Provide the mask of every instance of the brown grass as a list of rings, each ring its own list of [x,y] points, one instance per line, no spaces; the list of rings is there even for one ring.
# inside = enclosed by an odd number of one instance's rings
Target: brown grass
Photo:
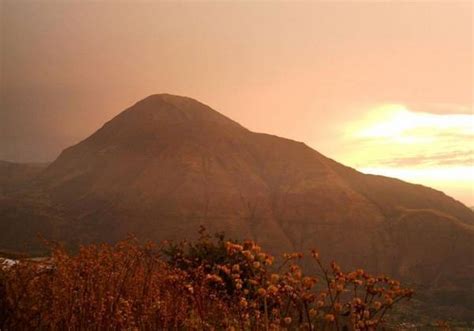
[[[91,245],[82,247],[76,255],[70,255],[60,247],[54,248],[50,259],[46,262],[23,260],[12,266],[0,268],[0,330],[44,329],[49,330],[65,329],[76,330],[135,330],[180,329],[275,330],[296,329],[319,330],[375,330],[383,324],[387,312],[399,301],[410,297],[413,292],[385,276],[371,276],[361,269],[345,273],[334,261],[328,268],[322,263],[317,252],[310,253],[320,272],[314,275],[305,275],[299,264],[301,253],[285,254],[278,266],[274,265],[274,258],[250,241],[240,243],[221,240],[217,242],[203,235],[197,243],[174,245],[139,244],[134,240],[121,241],[115,245]]]

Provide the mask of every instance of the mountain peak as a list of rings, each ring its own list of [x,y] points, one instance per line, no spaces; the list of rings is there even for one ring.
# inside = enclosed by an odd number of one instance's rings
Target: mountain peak
[[[82,166],[87,167],[98,159],[108,158],[109,160],[127,158],[132,154],[150,157],[156,157],[164,150],[168,148],[176,150],[179,146],[209,146],[224,139],[230,139],[247,135],[250,131],[206,105],[192,98],[168,94],[153,94],[139,101],[116,116],[106,123],[96,132],[81,142],[64,150],[50,169],[62,168],[58,165],[69,163],[77,168]],[[85,163],[79,166],[76,162],[78,157]]]
[[[163,103],[169,104],[173,105],[177,107],[182,107],[185,105],[205,105],[200,102],[194,99],[189,97],[176,95],[165,93],[156,93],[158,94],[153,94],[137,102],[135,105],[144,104],[149,104],[158,106]]]
[[[206,105],[192,98],[164,93],[159,94],[153,94],[139,101],[113,119],[109,123],[122,118],[126,118],[129,123],[133,118],[137,119],[139,117],[147,121],[158,122],[165,125],[167,124],[186,123],[190,124],[205,123],[228,126],[243,129],[241,125]]]

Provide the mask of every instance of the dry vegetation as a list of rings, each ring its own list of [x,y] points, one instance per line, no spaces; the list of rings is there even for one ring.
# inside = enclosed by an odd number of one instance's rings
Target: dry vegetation
[[[0,330],[53,329],[89,330],[93,329],[116,330],[196,329],[203,330],[276,330],[295,329],[318,330],[375,330],[383,324],[387,312],[399,301],[411,297],[413,291],[400,286],[399,282],[384,276],[371,276],[361,269],[344,273],[334,261],[327,268],[321,261],[317,252],[311,252],[311,258],[321,272],[313,275],[305,275],[300,266],[301,253],[287,254],[278,263],[253,242],[230,242],[220,235],[212,238],[203,231],[198,241],[191,243],[140,244],[132,239],[113,245],[93,245],[82,247],[77,254],[70,255],[61,247],[53,247],[50,260],[41,263],[24,260],[14,265],[1,267],[0,280]]]

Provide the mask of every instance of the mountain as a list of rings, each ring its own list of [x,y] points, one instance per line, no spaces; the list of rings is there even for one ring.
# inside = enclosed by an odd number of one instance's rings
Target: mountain
[[[56,160],[15,190],[0,194],[0,248],[36,250],[39,245],[32,240],[37,232],[46,237],[64,240],[72,246],[85,242],[115,241],[134,233],[138,238],[155,240],[189,238],[201,223],[211,230],[223,230],[232,237],[253,238],[274,253],[319,249],[323,256],[339,261],[345,267],[363,266],[373,272],[383,272],[427,287],[426,297],[433,302],[446,305],[445,312],[457,305],[463,318],[473,319],[474,307],[474,212],[461,203],[436,190],[390,178],[363,174],[326,157],[302,143],[266,134],[252,132],[196,100],[165,94],[149,96],[122,112],[85,140],[63,151]]]

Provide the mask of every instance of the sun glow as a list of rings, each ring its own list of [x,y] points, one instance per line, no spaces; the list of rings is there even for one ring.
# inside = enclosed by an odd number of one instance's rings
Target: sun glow
[[[366,118],[349,128],[349,134],[362,138],[388,138],[394,141],[405,143],[410,143],[414,142],[427,143],[434,141],[435,136],[441,132],[455,130],[457,134],[462,133],[473,136],[474,134],[474,117],[470,114],[447,114],[443,115],[411,111],[402,105],[386,105],[375,108],[372,112],[368,113]]]
[[[436,114],[410,110],[405,105],[388,104],[373,108],[362,120],[349,123],[344,129],[344,134],[346,145],[341,161],[355,167],[362,172],[383,175],[438,188],[470,205],[474,203],[474,166],[473,162],[474,118],[473,114]]]

